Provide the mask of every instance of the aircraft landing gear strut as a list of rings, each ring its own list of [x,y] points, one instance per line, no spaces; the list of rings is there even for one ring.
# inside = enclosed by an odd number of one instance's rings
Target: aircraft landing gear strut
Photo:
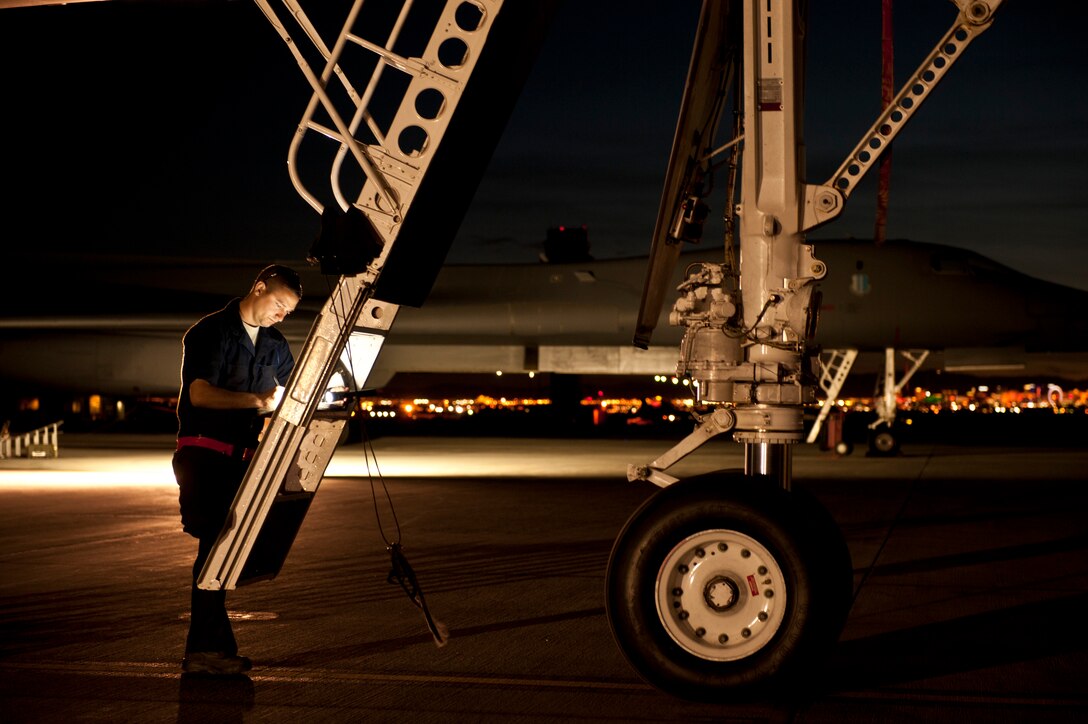
[[[897,400],[898,396],[916,371],[922,366],[929,354],[928,350],[906,350],[899,353],[910,363],[900,380],[896,380],[895,352],[894,348],[886,348],[884,372],[880,387],[880,394],[876,401],[877,419],[869,425],[868,455],[873,456],[893,456],[899,453],[899,439],[894,430],[894,424],[898,413]]]

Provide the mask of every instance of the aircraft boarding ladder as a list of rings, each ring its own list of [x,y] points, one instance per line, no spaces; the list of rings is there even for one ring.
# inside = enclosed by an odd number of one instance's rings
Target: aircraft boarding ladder
[[[295,0],[282,2],[325,63],[318,75],[268,0],[255,0],[285,42],[314,90],[289,150],[288,166],[297,191],[322,217],[321,271],[341,276],[315,320],[278,407],[271,418],[233,504],[231,515],[197,581],[201,589],[227,589],[277,575],[328,465],[349,415],[343,411],[321,408],[331,376],[340,364],[349,371],[358,387],[366,380],[400,305],[376,297],[377,283],[401,235],[404,219],[442,143],[502,6],[502,0],[449,0],[427,19],[434,30],[421,32],[412,0],[404,1],[395,15],[364,12],[364,0],[355,0],[334,43],[328,46]],[[298,153],[303,140],[315,134],[334,145],[336,149],[329,181],[338,208],[328,208],[304,185]],[[354,86],[347,76],[348,63],[369,73],[364,86]],[[380,125],[378,103],[397,106],[388,125]],[[349,112],[341,114],[332,93],[343,91]],[[415,42],[418,54],[404,55],[398,50]],[[388,101],[391,93],[400,94],[400,101]],[[379,41],[371,37],[376,30],[385,36]],[[430,262],[437,270],[442,258]],[[358,192],[350,192],[353,178]],[[348,57],[361,52],[366,58]]]
[[[840,392],[858,355],[858,349],[843,349],[841,350],[832,350],[819,356],[819,383],[826,395],[825,399],[805,441],[810,444],[817,440],[822,426],[836,402]]]
[[[21,433],[11,434],[9,428],[9,422],[5,422],[0,429],[0,459],[17,457],[38,458],[55,458],[59,456],[58,430],[64,421],[58,421]]]

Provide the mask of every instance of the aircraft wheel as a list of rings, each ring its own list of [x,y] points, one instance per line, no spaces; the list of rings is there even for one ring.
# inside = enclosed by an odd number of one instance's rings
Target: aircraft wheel
[[[816,662],[830,652],[844,624],[852,595],[853,576],[849,553],[838,527],[821,505],[804,491],[786,492],[773,481],[737,473],[714,473],[681,481],[656,493],[629,518],[613,547],[606,575],[606,610],[614,639],[639,676],[667,693],[690,700],[720,702],[725,691],[738,695],[791,691]]]
[[[890,456],[898,453],[899,444],[898,439],[890,430],[884,429],[876,432],[871,435],[869,443],[870,453],[875,456]]]

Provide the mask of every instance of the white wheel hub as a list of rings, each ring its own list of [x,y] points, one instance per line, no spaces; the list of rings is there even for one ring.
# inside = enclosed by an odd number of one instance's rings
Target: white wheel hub
[[[688,537],[671,550],[662,563],[655,585],[658,616],[668,634],[679,645],[697,657],[714,661],[731,661],[752,655],[770,641],[784,620],[787,594],[781,569],[769,551],[750,536],[732,530],[707,530]]]

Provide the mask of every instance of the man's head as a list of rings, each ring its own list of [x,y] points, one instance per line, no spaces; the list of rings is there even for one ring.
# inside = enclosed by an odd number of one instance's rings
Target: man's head
[[[263,327],[271,326],[281,321],[294,311],[302,296],[302,285],[298,273],[286,266],[273,264],[263,269],[256,278],[247,297],[243,300],[242,311],[243,321]]]

